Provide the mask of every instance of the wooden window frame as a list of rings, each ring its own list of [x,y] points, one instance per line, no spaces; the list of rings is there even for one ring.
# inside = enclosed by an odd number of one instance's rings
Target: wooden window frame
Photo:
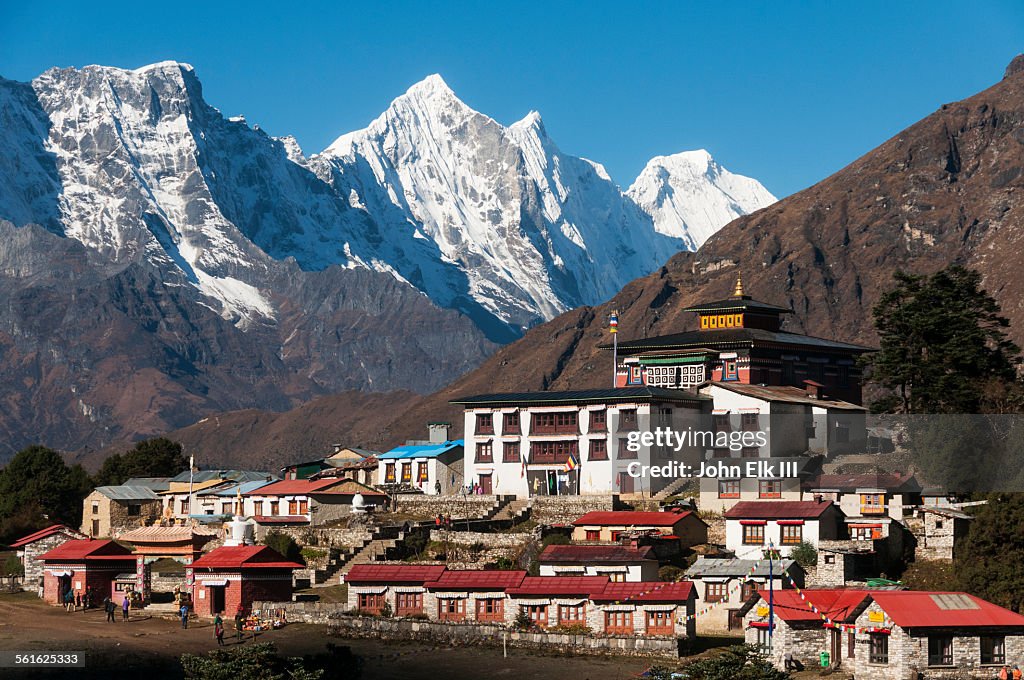
[[[741,480],[719,480],[718,498],[723,499],[737,499],[741,497]],[[725,489],[730,489],[735,488],[735,491]]]
[[[881,633],[869,633],[869,664],[876,665],[889,665],[889,655],[888,651],[889,635]]]
[[[476,421],[475,434],[494,434],[494,413],[476,413]]]
[[[482,598],[476,600],[475,609],[476,620],[484,622],[504,622],[504,600],[499,598]]]
[[[520,462],[521,458],[521,442],[517,440],[518,441],[506,441],[502,443],[502,462],[507,463],[513,463]]]
[[[636,633],[633,626],[633,611],[617,611],[611,612],[605,611],[605,633],[611,635],[632,635]]]
[[[475,462],[480,463],[493,463],[493,440],[488,439],[489,440],[474,442]]]
[[[780,543],[783,545],[797,545],[803,541],[803,525],[795,524],[784,524],[780,526]],[[795,531],[795,537],[792,535]]]
[[[423,593],[415,593],[396,593],[396,603],[395,612],[396,616],[405,616],[423,613]]]
[[[674,617],[672,612],[666,611],[645,611],[645,629],[647,635],[675,635]],[[660,619],[660,625],[657,623]]]
[[[765,524],[749,525],[742,525],[742,545],[765,545]]]
[[[438,620],[443,621],[464,621],[466,618],[466,598],[438,598]]]
[[[602,409],[598,410],[593,410],[589,411],[589,423],[588,432],[607,432],[607,409]]]
[[[502,434],[520,434],[521,428],[520,414],[517,410],[513,412],[506,412],[502,414]]]

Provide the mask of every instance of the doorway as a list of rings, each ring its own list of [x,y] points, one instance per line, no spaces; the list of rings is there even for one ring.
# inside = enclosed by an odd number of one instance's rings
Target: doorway
[[[226,586],[209,586],[209,593],[211,612],[213,614],[219,613],[225,611],[225,596]]]
[[[489,495],[493,493],[492,478],[492,474],[480,474],[479,477],[479,482],[481,489],[482,494]]]
[[[619,472],[619,492],[622,494],[634,494],[634,477],[627,472]]]

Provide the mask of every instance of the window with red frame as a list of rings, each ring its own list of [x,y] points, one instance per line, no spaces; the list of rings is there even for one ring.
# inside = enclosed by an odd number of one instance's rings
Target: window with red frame
[[[675,635],[672,612],[668,611],[647,611],[646,631],[648,635]]]
[[[578,414],[575,410],[562,412],[534,413],[532,419],[532,432],[535,434],[574,434],[578,433]]]
[[[520,415],[518,411],[514,412],[507,412],[503,414],[502,431],[503,434],[520,434]]]
[[[493,444],[491,440],[487,440],[487,441],[475,443],[476,457],[476,462],[481,463],[489,463],[493,462]]]
[[[741,600],[745,602],[751,598],[755,594],[757,590],[757,585],[755,582],[749,581],[743,584],[741,588]]]
[[[446,621],[460,621],[465,620],[466,612],[465,604],[466,602],[465,598],[444,598],[438,600],[439,620]]]
[[[395,472],[395,463],[387,463],[385,466],[385,483],[393,483],[396,481]]]
[[[759,428],[759,413],[743,413],[741,416],[741,426],[744,432],[756,432]]]
[[[493,434],[494,430],[493,413],[478,413],[476,416],[476,434]]]
[[[585,531],[585,540],[590,541],[600,541],[600,530],[596,529],[589,529]]]
[[[607,430],[607,411],[604,409],[590,411],[589,432],[603,432]]]
[[[412,479],[412,462],[402,463],[401,472],[401,481],[404,483],[411,483]]]
[[[720,480],[718,496],[720,498],[740,498],[740,480]]]
[[[519,462],[521,457],[521,446],[519,441],[512,442],[503,442],[502,449],[502,460],[507,463],[512,462]]]
[[[419,614],[423,612],[423,593],[396,593],[396,615],[400,616],[414,614]]]
[[[759,480],[759,498],[765,499],[772,498],[781,498],[782,492],[782,484],[781,480]]]
[[[576,605],[560,605],[558,611],[559,625],[568,625],[585,624],[586,620],[584,603]]]
[[[418,468],[418,481],[423,482],[427,482],[429,477],[428,472],[428,462],[417,462]]]
[[[360,593],[358,599],[360,609],[368,612],[379,613],[384,604],[384,594]]]
[[[637,459],[639,451],[629,451],[629,442],[628,438],[620,438],[618,441],[618,458],[623,460],[628,459]]]
[[[537,626],[542,628],[546,628],[548,624],[548,605],[523,605],[521,608],[527,615],[532,623]]]
[[[601,461],[608,460],[607,441],[604,439],[591,439],[589,442],[589,446],[588,459],[592,461]]]
[[[625,431],[628,430],[636,430],[638,427],[638,415],[636,409],[622,409],[619,413],[619,430]]]
[[[503,599],[497,598],[476,599],[476,619],[479,621],[494,621],[501,622],[504,620]]]
[[[575,439],[568,441],[537,441],[531,443],[531,450],[530,463],[565,463],[571,453],[578,461],[578,443]]]
[[[633,628],[633,613],[630,611],[614,611],[605,613],[605,632],[608,634],[620,634],[632,635],[634,631]]]

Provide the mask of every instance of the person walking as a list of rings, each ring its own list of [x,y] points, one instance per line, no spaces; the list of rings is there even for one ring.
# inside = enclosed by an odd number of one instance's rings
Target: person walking
[[[181,620],[181,625],[182,629],[187,629],[188,627],[189,608],[187,603],[183,602],[182,603],[179,611]]]
[[[115,610],[115,605],[113,601],[109,595],[103,600],[104,608],[106,615],[106,622],[116,622],[114,614]]]
[[[1021,680],[1024,675],[1018,665],[1014,665],[1012,672],[1012,676],[1013,680]]]
[[[244,633],[243,629],[244,617],[241,607],[239,607],[236,612],[234,619],[238,645],[244,642]]]
[[[130,601],[127,593],[124,597],[122,604],[122,621],[129,621],[130,617]]]
[[[224,646],[224,622],[222,616],[222,612],[217,612],[214,621],[214,631],[218,646]]]
[[[68,588],[65,592],[63,598],[63,602],[65,610],[70,613],[74,606],[74,594],[72,589]]]
[[[75,611],[82,607],[82,595],[81,591],[77,591],[75,597]]]

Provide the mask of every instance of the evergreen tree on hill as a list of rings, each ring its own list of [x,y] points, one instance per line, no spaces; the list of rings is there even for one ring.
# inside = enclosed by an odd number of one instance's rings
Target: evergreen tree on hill
[[[95,486],[118,485],[133,477],[170,477],[188,469],[188,459],[184,456],[182,446],[178,443],[161,437],[138,442],[131,450],[110,456],[105,460],[93,479]]]
[[[82,502],[91,489],[88,475],[80,465],[68,466],[60,454],[43,446],[31,446],[18,453],[0,472],[0,542],[8,542],[30,532],[55,523],[64,523],[76,528],[81,524]]]
[[[1001,315],[998,303],[981,286],[981,275],[976,271],[955,264],[927,277],[901,272],[895,274],[896,287],[883,294],[872,312],[880,338],[880,351],[865,358],[869,379],[885,390],[887,394],[872,404],[872,411],[886,413],[977,413],[994,410],[1004,411],[1019,403],[1020,387],[1015,380],[1015,366],[1019,361],[1020,348],[1006,337],[1009,321]]]

